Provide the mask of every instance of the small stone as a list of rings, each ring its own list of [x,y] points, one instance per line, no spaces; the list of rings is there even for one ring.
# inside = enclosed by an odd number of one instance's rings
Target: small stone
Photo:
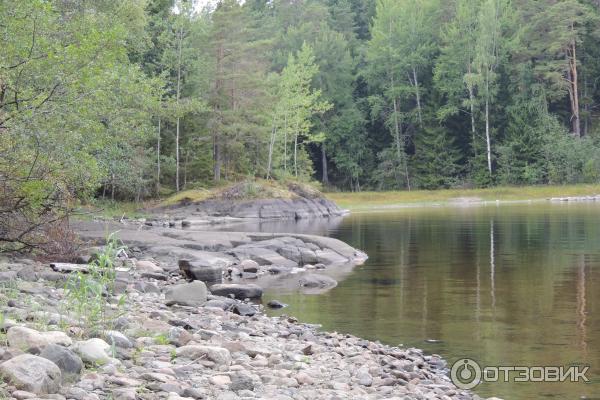
[[[313,350],[312,345],[308,345],[302,349],[302,353],[305,355],[311,355],[313,354]]]
[[[188,331],[181,327],[176,326],[169,329],[168,335],[168,339],[170,343],[178,347],[185,345],[192,340],[192,335]]]
[[[220,386],[226,386],[232,383],[231,378],[227,375],[215,375],[210,377],[210,382],[215,385]]]
[[[314,379],[304,372],[299,372],[295,377],[295,378],[301,386],[302,385],[311,385],[314,383]]]
[[[176,356],[186,358],[193,360],[200,358],[205,358],[219,365],[230,365],[231,361],[231,356],[228,350],[224,348],[214,346],[192,345],[186,345],[176,349]]]
[[[112,391],[112,396],[113,400],[135,400],[137,399],[136,390],[135,388],[120,388]]]
[[[0,373],[6,381],[13,385],[18,389],[38,394],[43,394],[56,393],[59,391],[61,382],[61,372],[58,366],[51,361],[44,358],[29,354],[23,354],[6,361],[0,365]]]
[[[251,377],[246,373],[235,373],[231,378],[230,390],[236,391],[236,392],[244,390],[248,390],[250,391],[254,390],[254,383]]]
[[[373,378],[372,377],[368,372],[369,371],[364,370],[361,368],[358,372],[356,376],[357,380],[358,378],[358,383],[363,386],[371,386],[373,382]]]
[[[111,360],[109,353],[111,346],[103,340],[98,338],[94,338],[84,341],[76,342],[73,346],[74,351],[80,356],[85,363],[96,365],[103,365],[107,363]]]
[[[136,261],[135,266],[136,271],[144,272],[159,273],[164,272],[164,270],[155,263],[151,261],[147,260],[139,260],[141,261]]]
[[[204,389],[198,388],[185,388],[182,396],[194,399],[203,399],[207,398],[207,395]]]
[[[104,333],[104,338],[108,344],[123,348],[132,348],[133,345],[130,339],[122,333],[118,331],[111,330]]]
[[[147,293],[160,294],[161,292],[160,288],[154,283],[145,281],[137,281],[136,283],[135,281],[133,288],[137,291],[141,293]]]

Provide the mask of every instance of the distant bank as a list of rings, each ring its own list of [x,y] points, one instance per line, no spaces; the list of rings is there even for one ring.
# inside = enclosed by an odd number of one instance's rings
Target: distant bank
[[[582,184],[580,185],[535,186],[507,186],[479,189],[416,190],[411,191],[361,192],[336,192],[326,193],[326,197],[336,203],[339,207],[353,211],[365,211],[389,208],[395,208],[415,206],[420,206],[462,204],[477,204],[482,202],[499,201],[503,202],[514,201],[543,200],[573,198],[583,198],[600,194],[600,184]]]

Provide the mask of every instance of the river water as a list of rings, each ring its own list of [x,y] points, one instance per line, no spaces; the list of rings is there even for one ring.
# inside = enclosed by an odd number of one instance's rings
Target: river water
[[[365,264],[344,272],[337,287],[325,294],[307,295],[272,288],[265,293],[265,300],[277,299],[290,305],[282,311],[305,322],[321,324],[324,329],[345,332],[393,345],[404,344],[442,355],[450,364],[466,356],[485,366],[556,366],[589,365],[590,383],[483,383],[474,390],[481,395],[513,399],[555,398],[560,399],[600,398],[600,203],[563,204],[525,203],[509,205],[487,205],[463,207],[429,207],[397,209],[393,211],[360,213],[333,220],[297,224],[283,223],[264,223],[246,229],[268,231],[292,231],[330,235],[365,251],[370,257]]]

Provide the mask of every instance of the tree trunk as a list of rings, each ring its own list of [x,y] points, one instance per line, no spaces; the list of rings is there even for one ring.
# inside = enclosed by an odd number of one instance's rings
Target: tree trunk
[[[216,183],[220,180],[221,170],[221,153],[217,135],[213,135],[213,153],[214,167],[214,171],[213,178]]]
[[[581,137],[581,127],[579,103],[578,76],[576,52],[576,44],[573,40],[567,52],[567,59],[569,66],[568,72],[570,103],[571,101],[571,116],[572,132],[573,136],[578,138]]]
[[[475,114],[475,107],[474,102],[475,98],[474,94],[473,85],[468,83],[467,86],[469,97],[470,109],[471,125],[472,141],[472,145],[473,155],[477,157],[476,137]],[[471,73],[471,63],[469,62],[467,68],[469,76]]]
[[[329,183],[328,176],[327,159],[324,142],[321,144],[322,162],[322,181],[323,185],[328,185]]]
[[[156,195],[159,196],[160,192],[160,183],[161,165],[160,161],[161,141],[161,119],[159,116],[158,120],[158,124],[157,145],[157,169],[156,190]]]
[[[284,172],[287,173],[287,111],[286,114],[284,116]]]
[[[268,162],[266,178],[267,180],[270,179],[270,174],[272,166],[272,159],[275,140],[276,131],[276,127],[274,123],[273,125],[270,139],[268,157]]]
[[[185,152],[184,167],[184,171],[183,188],[185,189],[187,185],[187,178],[188,164],[189,152],[187,149]]]
[[[489,115],[489,95],[487,95],[485,102],[485,121],[486,137],[487,159],[488,171],[491,177],[492,174],[491,148],[490,126]]]
[[[221,173],[221,153],[219,129],[222,124],[222,118],[219,100],[220,93],[222,85],[224,51],[222,43],[217,48],[216,58],[217,72],[215,82],[215,91],[216,99],[215,103],[216,121],[213,128],[213,180],[216,182],[220,181]]]
[[[181,26],[179,31],[178,50],[178,65],[177,80],[176,97],[176,101],[177,107],[179,104],[181,84],[181,64],[182,50],[183,30],[183,26]],[[178,115],[176,121],[176,186],[176,192],[179,192],[180,188],[179,172],[180,156],[179,150],[180,130],[180,124],[179,109],[177,109]]]
[[[416,69],[414,66],[412,69],[414,86],[415,86],[416,99],[418,115],[419,123],[419,124],[422,129],[423,124],[422,115],[422,110],[421,103],[420,92],[417,74]]]
[[[299,176],[298,175],[297,160],[298,138],[298,124],[296,124],[296,128],[294,136],[294,167],[295,177]]]
[[[399,110],[396,97],[394,96],[393,100],[394,116],[394,123],[396,148],[398,161],[404,168],[405,176],[407,183],[407,187],[410,192],[411,189],[410,184],[410,180],[407,166],[405,154],[403,155],[404,150],[403,149],[401,139],[400,125],[398,115]],[[394,82],[393,75],[391,75],[391,79],[392,89],[394,88]]]

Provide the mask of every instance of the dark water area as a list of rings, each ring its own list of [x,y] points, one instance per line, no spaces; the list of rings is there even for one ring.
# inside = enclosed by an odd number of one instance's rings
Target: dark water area
[[[334,220],[293,223],[268,223],[230,228],[234,230],[289,231],[327,235],[337,238],[367,252],[370,260],[347,273],[337,287],[325,294],[305,295],[272,289],[266,292],[265,301],[275,298],[290,305],[283,312],[306,322],[322,324],[324,329],[345,332],[394,345],[414,346],[443,356],[450,364],[463,357],[471,358],[485,366],[554,366],[589,365],[590,383],[483,383],[474,390],[482,396],[496,396],[506,399],[526,399],[549,398],[561,399],[600,398],[600,204],[591,203],[569,204],[532,203],[532,204],[400,209],[394,211],[361,213]]]

